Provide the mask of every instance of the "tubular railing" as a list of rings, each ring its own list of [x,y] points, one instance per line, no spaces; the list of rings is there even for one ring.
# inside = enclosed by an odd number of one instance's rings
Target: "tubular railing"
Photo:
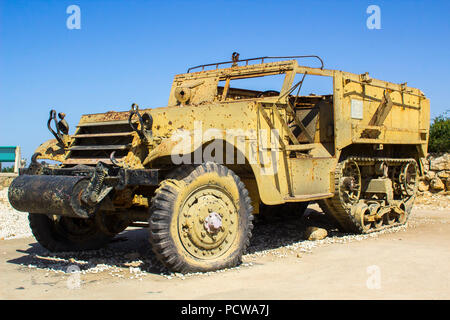
[[[283,56],[273,57],[269,56],[253,58],[231,61],[220,62],[195,66],[188,69],[187,72],[188,73],[192,70],[200,68],[203,69],[200,71],[205,71],[205,67],[215,66],[215,69],[219,69],[220,64],[221,65],[230,64],[236,65],[239,63],[245,62],[245,66],[247,66],[251,60],[252,61],[261,60],[261,63],[264,63],[264,60],[275,59],[295,59],[310,58],[314,58],[320,61],[321,65],[320,69],[324,69],[324,63],[322,59],[318,56],[314,55],[304,55],[302,56]]]

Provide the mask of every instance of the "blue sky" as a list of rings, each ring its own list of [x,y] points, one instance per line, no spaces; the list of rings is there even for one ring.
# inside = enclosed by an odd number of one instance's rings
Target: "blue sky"
[[[325,59],[325,67],[357,73],[370,72],[371,76],[397,83],[407,82],[410,86],[419,88],[431,99],[431,116],[436,116],[449,109],[450,39],[450,1],[243,1],[82,1],[0,0],[0,145],[21,145],[23,156],[29,160],[36,146],[52,137],[45,126],[50,108],[66,113],[72,132],[82,114],[104,112],[111,110],[128,110],[133,101],[142,107],[157,107],[166,105],[173,75],[185,72],[189,66],[229,59],[233,51],[240,52],[241,58],[263,56],[317,54]],[[381,8],[381,30],[370,30],[366,27],[367,7],[373,4]],[[66,8],[73,3],[81,8],[81,30],[68,30]],[[313,81],[304,89],[312,92]]]

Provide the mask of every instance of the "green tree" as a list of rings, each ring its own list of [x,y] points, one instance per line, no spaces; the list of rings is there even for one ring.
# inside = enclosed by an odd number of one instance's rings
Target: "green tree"
[[[2,173],[10,173],[14,172],[14,167],[12,166],[10,167],[3,167],[1,170]]]
[[[445,113],[433,119],[433,121],[430,127],[430,134],[428,148],[428,152],[450,152],[450,119],[448,115],[450,111],[446,111]]]

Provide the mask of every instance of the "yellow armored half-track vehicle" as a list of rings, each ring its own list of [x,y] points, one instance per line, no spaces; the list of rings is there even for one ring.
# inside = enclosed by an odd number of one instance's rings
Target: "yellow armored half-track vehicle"
[[[302,212],[309,201],[317,201],[325,213],[334,219],[343,231],[358,233],[366,233],[403,224],[407,221],[417,190],[417,180],[422,171],[420,159],[426,155],[429,129],[429,101],[420,90],[371,78],[368,73],[358,74],[324,69],[322,59],[316,56],[266,57],[241,60],[236,52],[230,61],[198,66],[174,77],[167,107],[141,109],[134,103],[130,111],[83,115],[72,136],[63,113],[51,111],[47,126],[56,138],[43,143],[36,151],[29,167],[22,170],[9,188],[9,201],[15,209],[29,213],[30,226],[39,243],[51,251],[70,251],[100,248],[128,226],[148,226],[151,245],[159,260],[172,271],[187,272],[213,270],[237,265],[250,242],[254,216],[269,208]],[[309,79],[327,79],[330,85],[326,93],[301,95]],[[320,67],[299,66],[298,60],[316,58]],[[254,85],[265,79],[271,79],[263,90],[255,90]],[[38,159],[49,159],[58,164],[46,164]],[[253,85],[245,87],[245,81]]]

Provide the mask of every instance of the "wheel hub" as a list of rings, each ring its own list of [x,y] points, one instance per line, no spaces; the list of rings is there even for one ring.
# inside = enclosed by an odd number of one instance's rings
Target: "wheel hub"
[[[186,250],[195,257],[203,259],[212,259],[221,255],[229,249],[238,231],[238,215],[236,207],[228,194],[222,190],[215,188],[203,188],[192,192],[184,203],[181,208],[178,225],[181,241]]]
[[[342,183],[344,188],[349,191],[354,191],[355,189],[355,178],[353,177],[344,177]]]
[[[216,212],[213,212],[209,215],[208,215],[204,222],[204,227],[207,232],[211,234],[213,234],[217,233],[222,226],[222,219],[220,215]]]

